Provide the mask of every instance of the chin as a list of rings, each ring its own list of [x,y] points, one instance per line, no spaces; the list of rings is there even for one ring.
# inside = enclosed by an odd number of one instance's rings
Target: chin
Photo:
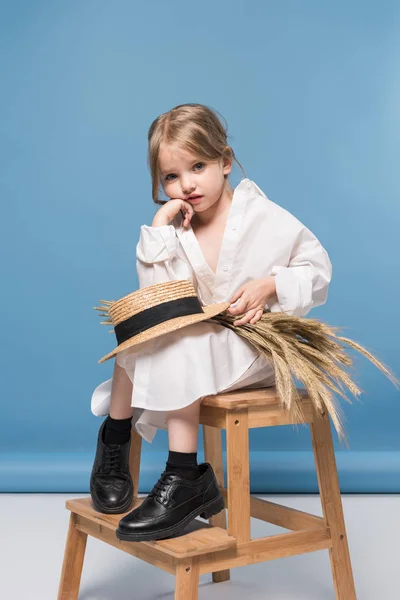
[[[204,202],[204,197],[200,205],[192,205],[195,211],[200,212],[198,211],[203,211],[211,207],[214,203],[215,202],[205,201]]]

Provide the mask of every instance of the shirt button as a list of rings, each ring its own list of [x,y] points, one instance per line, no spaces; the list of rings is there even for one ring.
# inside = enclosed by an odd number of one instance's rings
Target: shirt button
[[[235,231],[236,229],[236,227],[233,227],[232,230]]]
[[[223,271],[228,271],[228,267],[226,266],[224,266],[223,269]]]

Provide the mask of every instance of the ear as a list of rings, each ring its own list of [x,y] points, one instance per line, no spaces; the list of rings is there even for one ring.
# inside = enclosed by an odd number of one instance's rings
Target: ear
[[[224,175],[228,175],[231,172],[233,164],[232,156],[232,152],[230,146],[226,146],[224,150],[225,153],[226,151],[226,155],[223,156],[223,171]]]

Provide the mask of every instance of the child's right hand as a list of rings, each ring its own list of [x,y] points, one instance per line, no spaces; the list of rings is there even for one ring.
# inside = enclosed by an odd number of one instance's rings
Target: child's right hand
[[[171,220],[181,211],[183,215],[184,219],[183,224],[184,227],[188,226],[192,218],[195,211],[190,203],[182,199],[176,198],[178,199],[171,199],[158,210],[153,219],[152,227],[155,227],[164,225],[168,225]]]

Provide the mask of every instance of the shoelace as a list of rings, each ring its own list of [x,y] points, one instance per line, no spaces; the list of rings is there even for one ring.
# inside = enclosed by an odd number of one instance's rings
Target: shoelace
[[[109,473],[112,471],[120,473],[124,473],[121,469],[120,460],[121,447],[119,446],[114,447],[114,445],[109,445],[111,446],[106,446],[106,450],[104,454],[102,467],[101,471],[104,473]]]
[[[173,473],[163,472],[160,478],[151,491],[148,495],[155,498],[162,504],[165,502],[167,489],[166,486],[170,483],[173,478]]]

